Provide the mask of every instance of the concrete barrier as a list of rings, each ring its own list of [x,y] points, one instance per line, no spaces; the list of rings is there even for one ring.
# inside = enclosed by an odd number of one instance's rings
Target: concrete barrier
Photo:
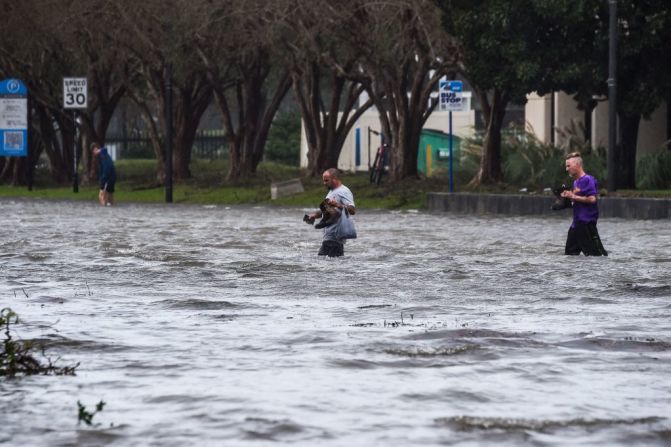
[[[300,179],[293,179],[291,180],[271,183],[271,200],[275,200],[279,198],[288,196],[304,192],[304,188]]]
[[[552,211],[550,207],[554,201],[554,196],[544,195],[487,194],[465,193],[429,193],[427,199],[427,206],[430,211],[478,214],[529,215],[538,215],[564,213],[570,213],[570,210],[562,211]],[[631,219],[665,219],[671,217],[671,199],[607,197],[600,197],[599,202],[599,211],[600,217],[617,217]]]

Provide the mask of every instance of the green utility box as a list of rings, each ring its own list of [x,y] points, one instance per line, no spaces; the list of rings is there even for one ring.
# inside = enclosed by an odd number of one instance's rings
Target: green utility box
[[[424,129],[421,133],[417,164],[418,171],[427,177],[435,175],[446,176],[449,171],[449,134],[433,129]],[[460,156],[460,146],[461,140],[458,136],[453,136],[452,149],[454,160],[453,165],[453,169],[457,169],[459,164]]]

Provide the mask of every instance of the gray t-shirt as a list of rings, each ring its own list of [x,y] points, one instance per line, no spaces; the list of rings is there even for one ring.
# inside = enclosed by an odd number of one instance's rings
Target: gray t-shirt
[[[333,199],[341,205],[351,206],[355,206],[353,195],[349,188],[343,185],[342,185],[337,188],[330,190],[326,196],[326,199]],[[323,240],[337,240],[336,235],[341,221],[339,219],[338,222],[330,226],[324,228],[324,233]],[[344,239],[339,241],[344,243]]]

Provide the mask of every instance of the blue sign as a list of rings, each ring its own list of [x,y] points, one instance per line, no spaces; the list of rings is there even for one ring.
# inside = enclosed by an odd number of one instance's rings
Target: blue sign
[[[0,156],[16,156],[23,157],[27,156],[28,134],[28,119],[27,90],[25,85],[22,81],[15,79],[7,79],[0,82]]]
[[[462,81],[455,81],[439,80],[439,88],[440,110],[457,111],[462,111],[464,106],[462,95],[463,89],[463,85]]]

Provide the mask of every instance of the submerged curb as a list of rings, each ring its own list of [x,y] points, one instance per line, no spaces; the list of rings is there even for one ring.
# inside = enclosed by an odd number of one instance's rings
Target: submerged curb
[[[554,201],[554,197],[547,195],[532,196],[528,195],[497,194],[455,193],[427,193],[427,206],[430,211],[475,214],[530,215],[541,215],[550,214],[557,215],[558,211],[552,211],[550,207]],[[671,217],[671,199],[639,198],[600,197],[599,202],[599,211],[600,217],[616,217],[628,219],[665,219]]]

